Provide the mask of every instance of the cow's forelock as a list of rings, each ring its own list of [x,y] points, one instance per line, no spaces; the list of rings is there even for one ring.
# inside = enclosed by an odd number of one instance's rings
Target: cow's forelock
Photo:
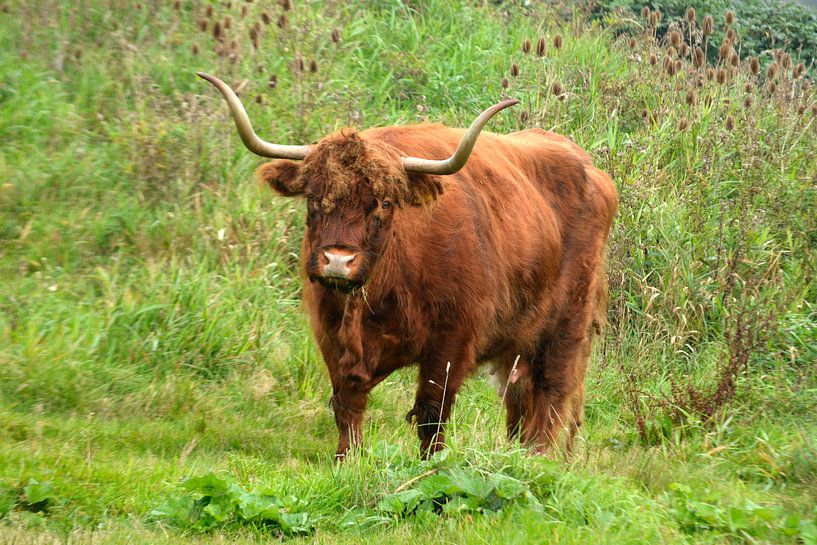
[[[309,155],[305,161],[301,174],[307,193],[317,200],[325,214],[330,214],[342,201],[351,201],[351,205],[362,209],[369,205],[372,199],[382,200],[387,199],[398,207],[429,202],[441,194],[443,189],[440,179],[435,176],[407,174],[403,168],[400,155],[397,150],[383,143],[363,140],[355,130],[344,130],[337,134],[324,138]]]

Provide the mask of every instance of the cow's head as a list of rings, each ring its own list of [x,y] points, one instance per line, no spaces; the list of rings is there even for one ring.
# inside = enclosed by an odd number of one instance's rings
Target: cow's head
[[[398,150],[382,143],[363,140],[355,131],[349,130],[324,138],[314,146],[293,146],[273,144],[262,140],[254,133],[247,115],[237,96],[224,82],[210,75],[198,74],[217,87],[227,101],[242,140],[248,149],[259,155],[278,159],[260,166],[258,177],[280,195],[306,197],[308,211],[306,239],[309,254],[304,256],[309,279],[331,288],[349,291],[363,285],[371,274],[384,250],[391,233],[395,209],[424,203],[435,198],[444,190],[438,176],[456,173],[465,165],[482,128],[493,115],[518,101],[510,100],[496,104],[481,114],[464,134],[454,154],[446,160],[434,160],[403,156]]]

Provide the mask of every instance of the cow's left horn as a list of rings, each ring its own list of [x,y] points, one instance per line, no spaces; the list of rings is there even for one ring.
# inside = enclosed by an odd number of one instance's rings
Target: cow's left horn
[[[462,137],[453,155],[446,160],[435,160],[412,157],[403,157],[403,163],[404,169],[409,172],[446,175],[455,173],[465,166],[480,133],[487,122],[498,112],[519,102],[517,99],[503,101],[483,111],[466,131]]]
[[[254,153],[260,156],[271,158],[279,158],[297,160],[303,160],[312,147],[301,145],[280,145],[267,142],[259,138],[253,130],[248,116],[236,93],[225,83],[217,77],[201,72],[197,72],[198,76],[213,84],[221,93],[227,102],[241,138],[245,146]]]

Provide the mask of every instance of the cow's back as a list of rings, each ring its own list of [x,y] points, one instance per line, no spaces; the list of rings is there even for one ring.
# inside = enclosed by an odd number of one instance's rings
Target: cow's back
[[[583,247],[604,245],[615,206],[615,191],[607,176],[593,167],[589,155],[567,138],[545,131],[533,129],[506,135],[482,133],[465,168],[453,175],[441,178],[447,190],[434,203],[401,211],[399,225],[395,225],[395,236],[404,247],[408,281],[422,295],[425,308],[437,313],[429,318],[439,326],[470,327],[479,334],[480,359],[491,358],[504,350],[509,342],[524,345],[534,343],[543,330],[556,327],[559,313],[567,311],[564,269],[574,255],[583,255]],[[361,135],[389,144],[407,155],[432,159],[446,158],[455,150],[463,131],[435,125],[370,129]]]

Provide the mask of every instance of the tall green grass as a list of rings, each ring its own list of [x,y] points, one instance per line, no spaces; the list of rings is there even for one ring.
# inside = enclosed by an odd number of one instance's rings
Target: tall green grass
[[[745,57],[722,85],[681,57],[682,71],[671,76],[661,67],[669,44],[650,40],[650,30],[623,37],[560,6],[521,7],[511,3],[441,2],[297,3],[286,13],[279,4],[183,2],[60,2],[6,2],[0,30],[0,438],[0,536],[9,541],[198,542],[202,537],[151,519],[149,512],[179,493],[179,479],[212,471],[306,501],[319,523],[312,538],[320,542],[534,541],[587,542],[808,542],[817,482],[817,281],[817,144],[814,91],[792,75],[751,75]],[[407,369],[389,378],[372,396],[364,450],[338,469],[330,461],[335,435],[325,371],[301,311],[297,258],[304,214],[301,202],[272,197],[252,179],[259,160],[242,148],[219,97],[193,74],[197,70],[216,73],[238,88],[260,134],[276,142],[311,142],[344,126],[362,127],[431,121],[460,126],[503,95],[521,99],[521,104],[491,123],[497,133],[539,126],[572,136],[614,178],[622,201],[610,246],[611,319],[588,372],[587,421],[577,452],[569,462],[532,459],[504,440],[498,398],[481,377],[467,383],[454,411],[449,456],[439,466],[505,473],[526,483],[545,511],[514,503],[497,513],[377,519],[377,502],[429,468],[417,463],[416,439],[402,417],[413,401],[413,372]],[[206,535],[213,541],[254,542],[277,536],[273,530],[228,524]],[[24,489],[32,478],[53,488],[43,512],[31,505]],[[523,54],[522,42],[544,36],[547,55]],[[213,38],[214,21],[221,21],[223,42]],[[249,34],[258,23],[258,50]]]

